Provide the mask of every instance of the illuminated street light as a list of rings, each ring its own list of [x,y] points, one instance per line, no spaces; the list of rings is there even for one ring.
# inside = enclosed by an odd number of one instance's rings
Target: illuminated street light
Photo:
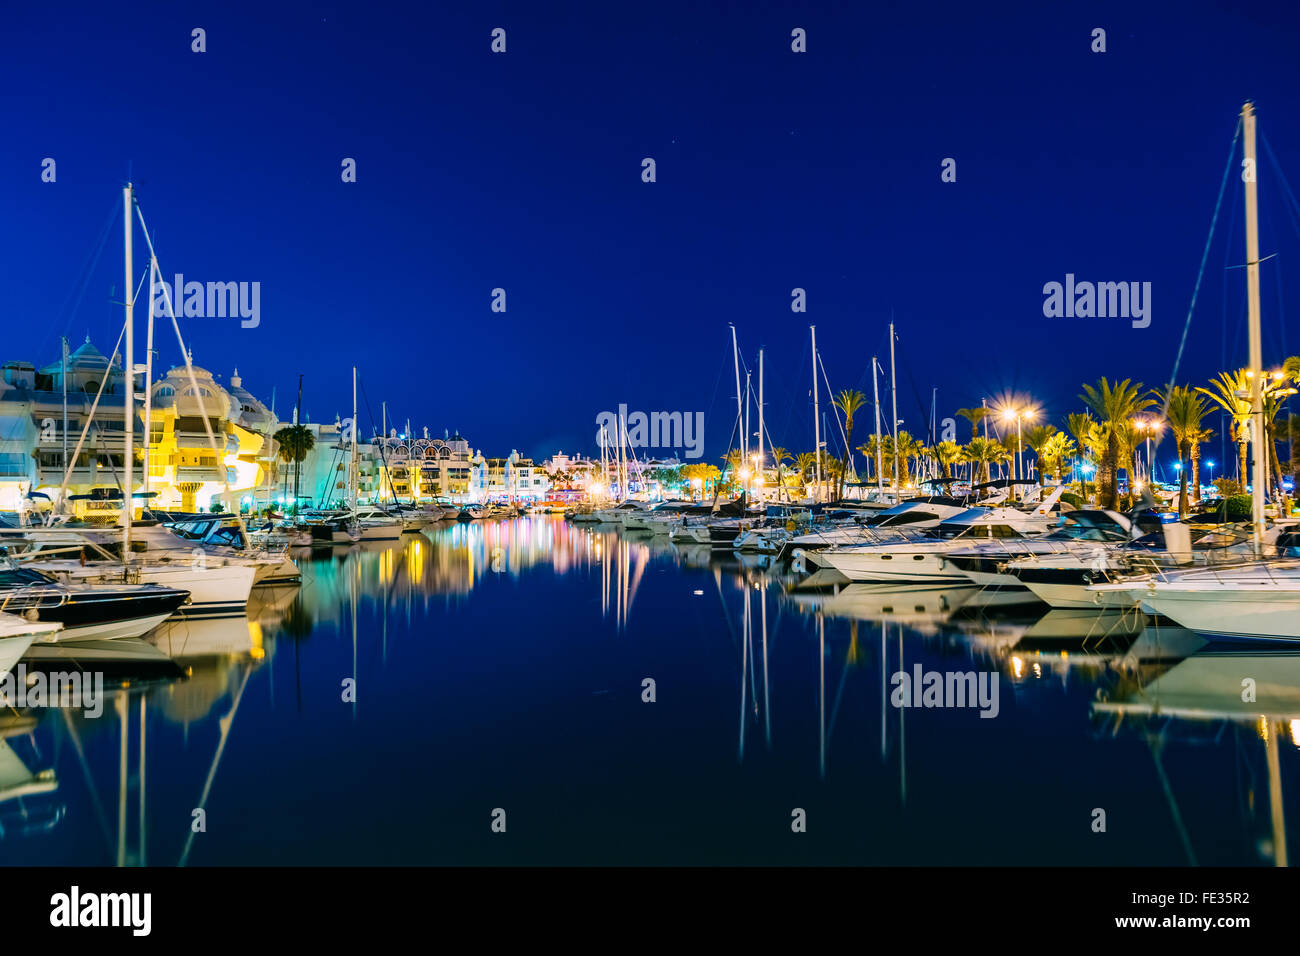
[[[1032,421],[1036,416],[1037,410],[1033,408],[1016,409],[1008,407],[1003,410],[1002,417],[1007,422],[1015,420],[1017,428],[1017,445],[1014,469],[1013,480],[1018,481],[1023,473],[1022,456],[1023,452],[1022,445],[1022,421]]]

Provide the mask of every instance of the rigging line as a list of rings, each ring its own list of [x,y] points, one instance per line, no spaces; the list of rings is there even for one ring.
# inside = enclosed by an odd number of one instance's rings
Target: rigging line
[[[789,436],[791,431],[790,426],[791,419],[793,418],[795,407],[797,400],[797,390],[792,390],[787,405],[787,416],[782,429],[783,436]],[[801,361],[799,369],[800,376],[802,376],[802,361],[803,355],[801,352]],[[805,342],[804,351],[810,349],[810,345]]]
[[[721,378],[725,370],[725,357],[719,361],[718,375],[715,378],[715,383],[706,415],[706,420],[711,420],[713,410],[716,404]]]
[[[381,439],[378,443],[380,450],[381,459],[391,492],[395,502],[399,500],[392,482],[391,471],[386,460],[384,439],[388,436],[380,436]],[[376,425],[371,408],[368,403],[368,398],[365,391],[364,384],[358,376],[358,381],[364,406],[370,419],[370,423],[373,431]],[[412,504],[414,504],[414,495],[412,491]],[[353,423],[354,430],[357,423]]]
[[[73,468],[74,463],[78,460],[88,432],[106,385],[109,380],[111,370],[125,333],[125,322],[112,352],[104,375],[87,416],[87,421],[83,427],[75,448],[69,460],[65,462],[65,470],[60,489],[60,505],[61,513],[66,513],[66,506],[67,488]]]
[[[92,252],[88,254],[82,269],[56,315],[62,317],[67,313],[61,324],[58,320],[47,328],[41,340],[40,348],[43,353],[50,333],[57,327],[66,335],[73,316],[79,310],[87,288],[102,256],[110,231],[120,209],[120,197],[115,197],[97,243]]]
[[[194,372],[191,353],[186,347],[172,303],[171,291],[164,283],[160,283],[163,293],[163,303],[175,333],[177,342],[183,356],[192,394],[196,399],[204,425],[205,433],[214,456],[215,466],[221,475],[224,492],[228,500],[234,501],[230,485],[231,468],[225,465],[224,450],[218,449],[211,422],[203,398],[204,392],[198,385]],[[147,246],[152,267],[162,274],[153,243],[152,236],[143,217],[142,210],[132,194],[139,223]],[[244,547],[251,548],[245,520],[237,509],[232,512],[236,520]],[[223,434],[223,439],[228,442],[228,437]]]
[[[1270,351],[1278,348],[1278,342],[1274,334],[1273,324],[1261,322],[1261,332],[1264,351]],[[1262,232],[1272,236],[1276,236],[1272,219],[1273,212],[1270,204],[1266,204],[1264,208],[1260,210],[1260,228]],[[1281,319],[1282,314],[1279,309],[1279,324],[1282,328],[1282,351],[1285,356],[1285,324]],[[1279,253],[1275,252],[1265,256],[1259,256],[1259,264],[1278,257]],[[1261,268],[1259,275],[1262,284],[1264,273]],[[1281,270],[1272,270],[1276,276]]]
[[[817,361],[822,373],[823,380],[826,384],[830,403],[834,411],[837,422],[843,442],[843,447],[847,456],[848,452],[848,440],[844,428],[844,424],[840,419],[840,410],[831,390],[824,364],[818,354]]]
[[[1261,133],[1260,136],[1278,179],[1283,187],[1284,198],[1289,199],[1291,204],[1284,204],[1295,227],[1298,235],[1300,235],[1300,221],[1296,217],[1296,213],[1300,213],[1300,203],[1297,199],[1288,182],[1266,136]]]
[[[1192,318],[1199,293],[1211,244],[1236,151],[1237,142],[1241,132],[1242,122],[1238,119],[1224,168],[1220,189],[1215,205],[1195,284],[1172,372],[1166,388],[1166,394],[1177,378]],[[1168,411],[1166,399],[1165,414]]]

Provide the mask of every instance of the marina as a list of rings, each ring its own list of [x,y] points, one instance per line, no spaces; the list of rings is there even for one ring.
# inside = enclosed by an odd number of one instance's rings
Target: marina
[[[30,709],[20,735],[7,735],[0,813],[6,862],[93,865],[545,863],[978,863],[1274,865],[1285,861],[1286,834],[1276,825],[1300,809],[1291,780],[1300,769],[1300,647],[1222,648],[1164,620],[1128,611],[1060,611],[972,586],[853,585],[816,595],[791,589],[788,576],[729,555],[635,531],[527,516],[466,524],[449,522],[404,538],[300,555],[301,586],[258,590],[245,615],[168,622],[141,641],[102,641],[84,661],[114,665],[103,718],[88,720],[78,708]],[[895,673],[966,672],[998,680],[997,717],[981,720],[978,708],[891,705]],[[1092,806],[1124,806],[1123,840],[1100,843],[1057,823],[1060,813],[1087,813]],[[501,805],[519,839],[505,848],[474,822]],[[806,844],[788,840],[788,803],[835,825],[811,828]],[[29,660],[27,668],[67,670],[79,649],[60,642],[64,657]],[[1259,706],[1241,702],[1241,677],[1259,680]],[[208,833],[189,832],[193,807],[207,810]],[[281,812],[263,813],[266,793],[280,794]],[[341,684],[356,680],[356,700],[341,703]],[[654,680],[656,701],[643,703],[645,678]],[[118,763],[121,735],[129,740],[126,765]]]
[[[1237,947],[1285,931],[1300,777],[1300,121],[1300,10],[1281,4],[834,4],[397,4],[84,4],[0,12],[7,89],[0,370],[0,850],[18,944],[184,943],[238,884],[240,934],[276,944],[389,947],[446,930],[508,946],[512,929],[533,946],[561,917],[598,940],[722,932],[747,948],[800,921],[732,918],[733,899],[780,899],[783,913],[822,910],[847,877],[873,886],[851,914],[901,946],[968,948],[977,935],[1087,939],[1182,928]]]

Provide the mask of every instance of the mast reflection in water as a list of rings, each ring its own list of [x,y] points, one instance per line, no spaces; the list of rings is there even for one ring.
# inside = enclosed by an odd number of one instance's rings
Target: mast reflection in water
[[[103,670],[110,697],[97,720],[77,708],[12,710],[0,717],[0,858],[11,864],[688,864],[761,863],[1003,864],[1286,864],[1286,818],[1295,812],[1300,724],[1300,655],[1284,649],[1216,651],[1192,634],[1125,612],[1047,611],[1018,594],[955,588],[851,585],[829,593],[801,593],[762,559],[743,559],[608,528],[534,517],[442,526],[396,540],[299,555],[302,587],[258,591],[246,617],[168,623],[144,640],[38,650],[27,668]],[[894,674],[996,672],[1001,706],[992,720],[972,708],[895,708]],[[491,832],[493,809],[506,810],[506,834]],[[805,811],[807,832],[791,832],[794,810]],[[1106,811],[1106,833],[1093,831],[1095,809]],[[1255,701],[1242,699],[1245,678],[1254,681]]]

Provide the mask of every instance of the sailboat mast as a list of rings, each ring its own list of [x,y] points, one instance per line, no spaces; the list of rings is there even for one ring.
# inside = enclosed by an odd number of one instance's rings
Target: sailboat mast
[[[758,460],[759,478],[762,479],[765,464],[764,445],[764,379],[763,375],[764,363],[764,353],[760,348],[759,358],[758,422]]]
[[[878,387],[878,374],[879,370],[877,356],[872,356],[873,382],[873,393],[875,412],[876,460],[876,472],[878,488],[883,489],[883,479],[882,460],[883,454],[881,428],[881,420]]]
[[[144,414],[143,419],[143,450],[142,489],[146,494],[143,504],[148,505],[151,426],[151,392],[152,370],[153,340],[155,313],[155,302],[153,291],[158,274],[156,257],[150,256],[150,274],[148,300],[148,315],[145,372],[143,387]]]
[[[818,363],[815,336],[815,324],[810,327],[811,337],[813,398],[814,402],[814,418],[815,446],[814,450],[816,485],[814,500],[819,502],[821,495],[821,450],[820,427],[820,416],[818,400],[817,363]]]
[[[352,510],[354,519],[357,511],[357,502],[359,489],[357,430],[357,370],[354,365],[353,370],[352,435],[351,464],[350,468],[352,488]]]
[[[124,260],[125,352],[125,391],[124,404],[125,450],[123,493],[124,497],[123,518],[124,535],[123,542],[123,562],[128,561],[131,548],[134,436],[134,366],[133,315],[134,301],[132,228],[133,196],[133,186],[129,182],[123,189]]]
[[[619,423],[620,428],[619,445],[619,481],[620,501],[628,498],[627,477],[627,465],[626,444],[627,440],[626,419],[624,413],[620,410]]]
[[[745,380],[745,401],[744,406],[745,410],[742,446],[742,467],[748,467],[748,437],[750,437],[750,411],[752,391],[751,386],[751,374],[747,369]]]
[[[61,377],[62,381],[63,419],[63,466],[64,474],[68,474],[68,416],[67,393],[67,381],[69,350],[67,337],[61,337],[62,349],[61,359],[62,363],[62,372]],[[60,508],[66,511],[66,503],[60,500]]]
[[[891,432],[893,439],[892,470],[893,474],[893,483],[896,495],[899,489],[898,465],[899,461],[897,433],[897,427],[898,421],[897,406],[895,347],[894,325],[891,321],[889,328],[891,367],[891,391],[892,421]]]
[[[740,447],[743,456],[745,446],[743,401],[740,382],[737,337],[734,323],[731,327],[733,342],[733,362],[735,373],[735,377],[737,404],[737,428],[740,432]]]
[[[1245,169],[1249,171],[1245,184],[1245,208],[1249,331],[1249,371],[1253,454],[1252,503],[1253,537],[1256,557],[1262,556],[1265,525],[1264,509],[1268,471],[1266,433],[1263,406],[1264,376],[1262,354],[1258,230],[1256,139],[1256,123],[1253,103],[1246,102],[1242,110]]]

